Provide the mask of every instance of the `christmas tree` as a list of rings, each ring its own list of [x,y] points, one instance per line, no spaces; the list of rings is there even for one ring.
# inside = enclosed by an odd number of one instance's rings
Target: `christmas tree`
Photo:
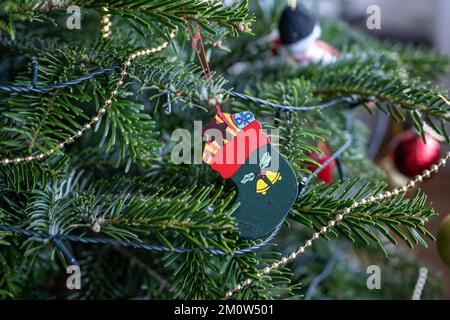
[[[409,123],[424,140],[429,131],[449,142],[446,126],[450,119],[448,93],[432,81],[450,65],[450,59],[420,48],[374,40],[341,22],[320,21],[322,46],[311,49],[320,56],[294,56],[298,36],[288,18],[303,6],[278,1],[240,1],[226,5],[217,0],[72,0],[3,0],[0,5],[0,298],[145,299],[262,299],[411,298],[420,266],[407,249],[435,240],[426,223],[437,215],[420,189],[420,183],[443,168],[450,155],[437,160],[404,186],[392,190],[387,184],[386,174],[369,158],[367,147],[372,133],[355,115],[379,109],[399,123]],[[283,156],[279,172],[266,170],[268,156],[258,163],[262,173],[251,172],[240,178],[223,177],[230,167],[215,170],[214,163],[202,164],[203,138],[196,138],[196,120],[227,132],[232,126],[216,122],[215,114],[233,117],[235,125],[244,121],[261,124],[270,136],[270,160],[278,152]],[[384,291],[368,291],[366,265],[377,265],[383,268]],[[177,128],[196,141],[181,153],[189,159],[176,164],[180,141]],[[428,298],[439,296],[438,279],[431,274],[423,295]],[[261,207],[258,197],[265,197],[269,206]],[[235,135],[248,127],[237,125]],[[67,279],[80,271],[79,279]],[[281,41],[272,32],[279,29]],[[222,150],[235,141],[228,139]]]

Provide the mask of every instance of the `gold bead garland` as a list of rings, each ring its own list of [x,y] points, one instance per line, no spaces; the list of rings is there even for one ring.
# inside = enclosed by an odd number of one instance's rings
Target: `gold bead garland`
[[[422,267],[419,271],[419,276],[416,283],[413,293],[412,298],[412,300],[421,300],[422,293],[425,286],[428,275],[428,270],[426,267]]]
[[[105,101],[103,106],[98,110],[97,114],[90,119],[86,124],[73,135],[59,144],[55,147],[45,152],[40,152],[32,155],[14,158],[10,159],[8,158],[0,160],[0,165],[17,164],[24,162],[30,162],[36,160],[41,160],[53,154],[65,146],[74,142],[95,125],[102,117],[105,113],[108,107],[113,103],[113,99],[118,95],[120,87],[124,84],[124,79],[128,73],[128,68],[133,60],[139,57],[145,56],[159,52],[166,48],[170,43],[165,42],[160,45],[152,48],[139,50],[129,54],[122,67],[120,72],[120,76],[116,83],[115,87],[106,101]],[[175,37],[177,30],[173,30],[170,34],[171,39]]]
[[[344,209],[338,214],[334,220],[330,220],[327,225],[322,227],[319,232],[315,232],[311,238],[305,242],[303,246],[294,251],[280,260],[265,268],[257,274],[258,278],[268,274],[291,261],[297,258],[297,256],[303,254],[307,248],[312,246],[313,241],[317,240],[320,236],[325,234],[343,220],[346,215],[350,214],[352,210],[362,205],[366,205],[375,202],[379,202],[393,197],[406,192],[414,187],[425,179],[430,178],[432,174],[436,174],[450,159],[450,152],[448,152],[439,160],[437,164],[432,166],[429,170],[425,170],[422,174],[417,176],[402,187],[394,189],[393,191],[388,191],[379,195],[366,198],[359,201],[355,201],[351,206]],[[229,299],[237,292],[250,285],[253,281],[251,278],[247,278],[226,293],[225,299]]]
[[[102,8],[102,12],[104,12],[104,13],[101,17],[101,29],[100,27],[101,33],[101,39],[104,40],[108,38],[112,35],[112,29],[111,14],[108,14],[108,9],[106,8]]]

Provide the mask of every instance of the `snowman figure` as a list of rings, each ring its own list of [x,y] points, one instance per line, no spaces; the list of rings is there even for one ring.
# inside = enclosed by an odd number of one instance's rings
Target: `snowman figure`
[[[339,51],[320,39],[321,35],[321,28],[318,21],[307,8],[298,3],[295,8],[287,6],[282,13],[279,24],[279,44],[284,48],[288,55],[297,61],[302,64],[316,63],[327,64],[333,63],[338,59]]]

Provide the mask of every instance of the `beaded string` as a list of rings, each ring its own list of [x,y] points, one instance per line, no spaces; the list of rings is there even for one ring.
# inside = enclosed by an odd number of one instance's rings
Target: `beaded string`
[[[115,87],[112,91],[108,99],[104,103],[104,104],[98,111],[96,115],[91,118],[88,122],[84,123],[82,128],[78,130],[75,134],[71,136],[67,139],[61,142],[55,147],[45,152],[40,152],[27,156],[18,157],[10,159],[1,159],[0,164],[6,165],[11,163],[18,164],[24,162],[30,162],[36,160],[41,160],[50,156],[66,146],[74,142],[93,127],[102,117],[105,113],[108,107],[113,103],[113,99],[118,95],[120,87],[124,84],[124,79],[128,74],[128,69],[131,65],[132,61],[141,56],[145,56],[159,52],[166,48],[169,44],[167,41],[158,46],[147,49],[140,50],[130,53],[121,68],[119,79],[116,82]],[[170,33],[170,38],[174,38],[177,31],[176,29]]]
[[[100,27],[101,34],[101,38],[102,40],[106,40],[108,38],[112,35],[112,29],[111,14],[108,13],[108,9],[105,7],[101,9],[103,13],[101,17],[101,29]]]
[[[273,271],[285,265],[289,262],[295,260],[300,255],[304,253],[308,248],[312,246],[313,242],[323,235],[327,233],[338,224],[357,207],[375,202],[380,202],[391,198],[400,194],[403,194],[413,188],[418,184],[422,183],[424,179],[430,178],[432,174],[436,174],[450,159],[450,152],[447,152],[443,157],[439,159],[438,163],[432,166],[429,170],[425,170],[420,174],[403,186],[395,189],[375,196],[371,196],[355,202],[349,207],[343,209],[341,213],[337,214],[336,218],[329,221],[327,225],[322,227],[319,231],[314,233],[312,237],[304,243],[305,244],[286,256],[261,270],[257,275],[258,278],[269,274]],[[226,293],[224,298],[227,299],[231,298],[237,292],[252,284],[253,279],[247,278],[228,291]]]
[[[426,267],[422,267],[419,271],[419,275],[413,292],[412,299],[413,300],[421,300],[422,293],[425,286],[428,275],[428,270]]]

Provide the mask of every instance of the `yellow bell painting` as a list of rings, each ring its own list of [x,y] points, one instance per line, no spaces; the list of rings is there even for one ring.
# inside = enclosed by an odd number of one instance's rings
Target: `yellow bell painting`
[[[278,182],[278,181],[282,179],[282,177],[280,172],[266,171],[264,175],[257,181],[256,186],[256,192],[262,194],[262,195],[266,195],[271,186]],[[267,180],[265,179],[263,178],[267,178]]]

